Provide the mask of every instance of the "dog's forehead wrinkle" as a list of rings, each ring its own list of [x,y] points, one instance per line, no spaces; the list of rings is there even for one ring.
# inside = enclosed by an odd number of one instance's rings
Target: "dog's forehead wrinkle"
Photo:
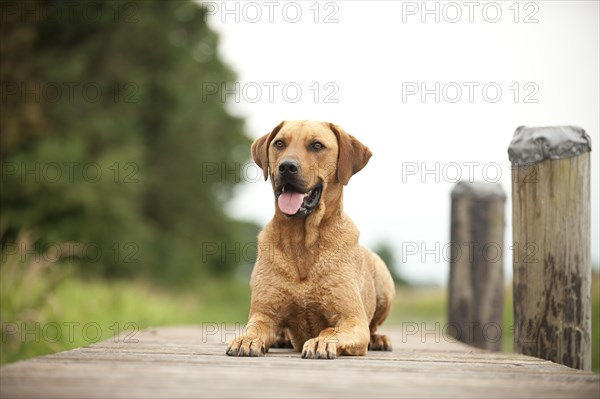
[[[330,129],[328,125],[320,122],[306,121],[291,121],[290,123],[286,123],[276,137],[280,139],[287,140],[291,142],[300,139],[306,143],[310,143],[316,141],[320,141],[329,146],[336,145],[337,143],[337,138],[334,132]]]

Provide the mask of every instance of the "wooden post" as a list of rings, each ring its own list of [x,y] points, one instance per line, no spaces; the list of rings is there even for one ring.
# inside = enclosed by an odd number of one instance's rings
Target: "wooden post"
[[[591,304],[590,300],[591,280],[590,249],[590,139],[582,128],[568,126],[564,127],[517,128],[508,150],[512,166],[513,241],[513,270],[514,320],[515,324],[514,351],[560,363],[575,368],[591,370]]]
[[[483,348],[497,351],[501,350],[504,289],[502,252],[503,248],[505,195],[500,185],[495,183],[475,183],[459,182],[452,191],[451,238],[449,291],[448,332],[462,342]]]

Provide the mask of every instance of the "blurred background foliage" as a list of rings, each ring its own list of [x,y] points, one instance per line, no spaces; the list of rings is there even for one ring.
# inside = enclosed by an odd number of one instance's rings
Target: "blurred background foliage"
[[[203,98],[203,82],[235,82],[235,74],[217,56],[218,37],[206,24],[205,10],[193,1],[87,2],[52,1],[2,2],[1,55],[2,105],[0,115],[2,169],[0,222],[2,259],[2,362],[80,345],[85,341],[54,342],[32,335],[20,340],[5,330],[5,324],[17,322],[33,328],[51,322],[96,320],[134,322],[141,328],[149,324],[208,320],[241,321],[247,316],[248,284],[233,277],[240,266],[253,262],[252,244],[242,255],[222,256],[222,249],[255,242],[258,225],[229,218],[223,205],[231,198],[235,184],[241,181],[241,165],[249,161],[250,140],[242,119],[231,114],[218,94]],[[191,304],[194,298],[198,303],[187,313],[180,303]],[[110,332],[105,325],[103,339]],[[181,294],[170,296],[158,292]]]
[[[29,0],[27,17],[13,9],[24,3],[1,1],[0,78],[2,82],[0,125],[1,184],[0,189],[0,308],[1,336],[0,364],[90,344],[129,330],[130,335],[147,326],[184,323],[245,323],[250,293],[248,279],[255,255],[255,243],[259,225],[229,218],[224,209],[249,157],[250,140],[242,119],[232,114],[219,94],[203,97],[202,83],[211,82],[221,90],[221,83],[233,83],[237,77],[218,56],[218,36],[207,27],[205,11],[199,4],[189,0],[84,2]],[[374,249],[389,265],[399,291],[389,323],[425,323],[428,331],[445,322],[446,296],[443,287],[414,288],[403,277],[392,246],[381,241]],[[512,350],[512,304],[505,304],[504,350]],[[599,346],[594,347],[594,370],[600,370]],[[597,316],[593,321],[594,342],[600,342]],[[598,314],[600,297],[593,295],[593,314]],[[598,293],[598,275],[594,275],[594,293]]]
[[[2,79],[4,86],[1,120],[3,169],[1,218],[5,228],[2,244],[13,242],[21,229],[32,230],[37,236],[36,246],[43,249],[55,243],[76,242],[82,244],[74,247],[79,269],[107,277],[119,277],[146,274],[160,283],[192,285],[207,274],[229,274],[240,261],[234,257],[202,256],[202,243],[248,242],[252,240],[259,227],[230,219],[224,212],[222,204],[231,197],[233,185],[241,179],[239,166],[248,161],[250,138],[245,134],[243,120],[230,114],[218,96],[203,98],[202,82],[233,82],[236,75],[217,57],[217,36],[207,26],[202,8],[188,1],[97,2],[80,4],[86,8],[73,8],[73,2],[42,1],[37,3],[39,15],[51,15],[73,9],[73,17],[59,22],[50,18],[9,20],[2,28]]]

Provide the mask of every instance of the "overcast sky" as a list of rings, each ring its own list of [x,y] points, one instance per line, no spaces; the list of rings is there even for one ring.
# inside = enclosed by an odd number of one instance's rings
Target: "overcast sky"
[[[450,193],[457,178],[499,182],[507,194],[504,262],[507,279],[512,275],[512,253],[508,248],[511,239],[510,165],[506,151],[517,126],[579,125],[592,137],[592,149],[597,148],[600,116],[599,53],[599,5],[598,1],[476,2],[427,2],[425,10],[421,2],[273,2],[204,2],[212,12],[208,24],[220,34],[220,56],[238,73],[239,99],[230,94],[226,101],[234,112],[245,117],[252,137],[260,137],[284,119],[315,119],[335,122],[369,146],[374,154],[366,168],[352,178],[345,192],[345,209],[359,227],[363,244],[371,246],[384,240],[393,246],[402,265],[401,272],[414,281],[446,283],[449,267],[443,249],[449,241]],[[247,169],[247,182],[240,186],[228,209],[233,216],[265,224],[275,212],[271,185],[255,178],[251,169]],[[592,151],[592,262],[599,264],[598,154]]]

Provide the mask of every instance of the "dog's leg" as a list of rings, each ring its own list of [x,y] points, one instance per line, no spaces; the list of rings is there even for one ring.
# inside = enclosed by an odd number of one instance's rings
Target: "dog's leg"
[[[327,328],[320,333],[318,337],[310,339],[304,343],[302,354],[302,358],[332,359],[340,355],[346,355],[357,356],[366,355],[369,343],[369,327],[367,321],[356,319],[348,319],[339,323],[338,326]]]
[[[293,346],[286,332],[286,329],[280,329],[276,337],[275,341],[272,345],[271,347],[278,348],[293,348]]]
[[[391,299],[384,297],[378,299],[376,311],[370,326],[370,340],[368,350],[373,350],[392,351],[392,344],[391,340],[388,336],[376,334],[375,333],[380,324],[387,318],[391,307]]]
[[[270,347],[276,339],[277,335],[278,324],[266,315],[259,313],[255,313],[250,316],[249,321],[244,330],[244,335],[237,337],[230,342],[225,353],[230,356],[247,356],[251,357],[258,356],[264,356]]]
[[[386,335],[372,334],[370,338],[368,349],[371,350],[392,351],[392,343],[390,338]]]
[[[392,306],[395,295],[395,287],[390,274],[384,262],[376,255],[371,253],[372,260],[375,264],[375,270],[374,279],[376,291],[376,309],[370,324],[370,335],[369,350],[375,350],[392,351],[392,344],[389,336],[375,334],[378,327],[382,324],[389,314]]]

